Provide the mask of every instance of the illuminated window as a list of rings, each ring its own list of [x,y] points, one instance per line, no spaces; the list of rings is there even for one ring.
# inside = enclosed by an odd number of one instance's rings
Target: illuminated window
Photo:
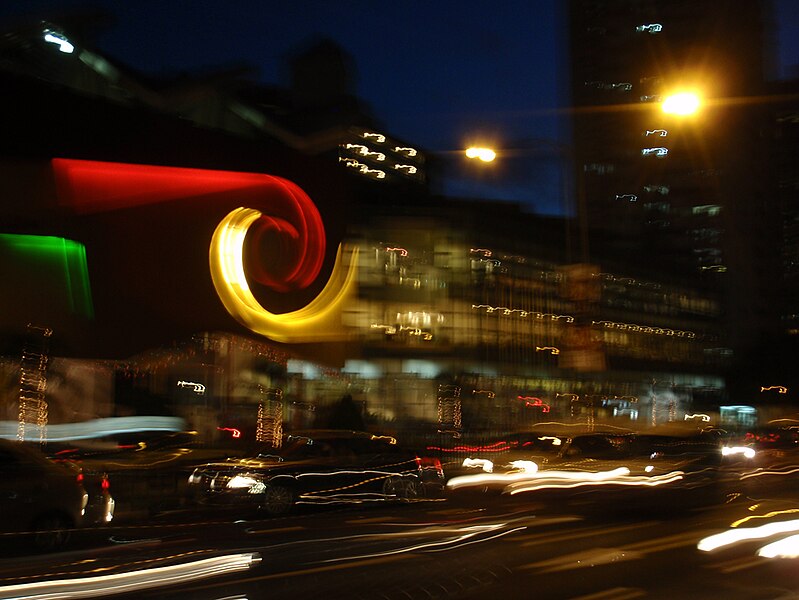
[[[628,82],[614,82],[616,83],[599,81],[588,81],[583,83],[585,86],[600,90],[631,91],[633,86]]]
[[[722,231],[714,228],[699,228],[691,230],[691,233],[696,240],[709,240],[714,241],[718,239]]]
[[[660,212],[666,213],[670,212],[671,204],[667,202],[653,202],[649,203],[644,203],[644,209]]]
[[[654,220],[650,220],[646,222],[648,226],[657,228],[662,229],[668,228],[670,225],[670,221],[659,219]]]
[[[670,190],[670,186],[658,185],[645,185],[643,190],[649,193],[658,193],[662,195],[667,195]]]
[[[756,425],[757,415],[757,411],[754,407],[746,405],[732,405],[730,406],[720,406],[720,417],[722,425],[730,425],[750,427]]]
[[[615,165],[607,163],[588,163],[583,166],[584,172],[589,173],[593,172],[601,175],[615,172]]]
[[[695,215],[702,215],[715,216],[719,214],[721,209],[720,205],[702,205],[698,206],[694,206],[692,209],[692,213]]]

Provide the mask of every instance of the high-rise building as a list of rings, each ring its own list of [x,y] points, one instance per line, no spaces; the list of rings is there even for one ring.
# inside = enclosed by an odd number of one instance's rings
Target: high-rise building
[[[778,207],[771,192],[767,153],[765,83],[769,71],[768,36],[769,3],[757,0],[686,1],[657,2],[649,0],[572,0],[569,13],[571,80],[574,111],[574,152],[579,208],[589,227],[602,233],[592,239],[593,251],[623,254],[669,276],[723,291],[731,344],[740,365],[749,364],[777,323],[769,290],[779,278]],[[699,112],[693,115],[665,114],[662,103],[671,93],[695,91],[703,101]]]

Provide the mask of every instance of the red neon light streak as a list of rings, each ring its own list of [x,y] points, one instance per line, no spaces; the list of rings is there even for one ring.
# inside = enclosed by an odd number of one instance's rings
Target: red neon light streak
[[[317,278],[323,264],[326,242],[324,226],[316,205],[299,186],[285,179],[265,174],[66,159],[57,158],[52,161],[59,201],[80,214],[94,213],[218,195],[259,210],[264,216],[253,226],[248,245],[248,259],[245,263],[250,277],[262,284],[281,292],[305,288]],[[279,241],[279,272],[267,271],[259,257],[259,251],[267,233]]]
[[[232,434],[232,438],[240,438],[241,436],[241,431],[235,428],[219,427],[217,427],[218,430],[223,431],[231,432]]]
[[[536,397],[524,396],[517,396],[517,399],[520,400],[525,401],[525,407],[529,408],[532,407],[537,407],[542,409],[542,412],[546,413],[550,412],[550,405],[544,403],[542,399]]]
[[[500,441],[493,444],[480,446],[469,446],[461,445],[450,448],[446,448],[435,446],[427,446],[426,450],[435,450],[445,452],[503,452],[508,450],[517,443],[514,442],[510,444],[506,441]]]

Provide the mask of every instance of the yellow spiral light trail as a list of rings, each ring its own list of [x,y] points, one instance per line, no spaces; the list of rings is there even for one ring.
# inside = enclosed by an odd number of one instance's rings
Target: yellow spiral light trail
[[[265,309],[252,294],[244,270],[243,259],[245,238],[251,225],[263,215],[258,210],[240,207],[230,212],[218,225],[212,237],[209,252],[210,270],[215,289],[227,311],[239,322],[254,332],[279,342],[296,343],[319,341],[330,341],[344,339],[346,335],[341,316],[356,288],[356,279],[358,248],[352,248],[346,251],[348,260],[344,260],[345,249],[339,246],[333,269],[327,284],[317,297],[301,309],[285,313],[273,313]]]

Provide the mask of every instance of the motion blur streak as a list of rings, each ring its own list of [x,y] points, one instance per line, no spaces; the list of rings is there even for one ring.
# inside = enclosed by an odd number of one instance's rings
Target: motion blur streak
[[[484,471],[490,473],[493,471],[493,465],[492,461],[484,459],[476,459],[466,458],[461,465],[468,468],[473,467],[479,467]]]
[[[645,476],[628,476],[623,474],[605,479],[599,479],[590,477],[580,480],[573,477],[566,478],[556,477],[551,478],[543,477],[539,480],[524,482],[518,482],[508,485],[505,489],[505,493],[514,494],[542,489],[565,488],[572,488],[588,486],[608,485],[652,487],[676,482],[683,479],[683,472],[673,472],[662,475],[649,477]],[[585,475],[594,475],[592,472]]]
[[[388,556],[418,551],[433,552],[448,550],[471,544],[489,541],[515,532],[525,530],[525,525],[505,530],[500,530],[508,524],[502,522],[500,524],[478,525],[450,530],[432,530],[432,532],[442,531],[447,533],[452,532],[461,533],[453,538],[410,546],[374,553],[326,560],[321,562],[338,562]],[[498,532],[493,535],[476,539],[480,534]],[[431,531],[424,531],[420,533],[428,533]]]
[[[231,211],[218,225],[213,235],[209,251],[210,267],[213,283],[222,302],[231,315],[251,330],[277,341],[290,343],[337,339],[346,337],[340,316],[355,288],[357,265],[357,248],[351,249],[348,266],[344,264],[342,246],[338,251],[330,279],[320,294],[304,307],[295,311],[279,314],[272,313],[263,308],[251,292],[244,269],[244,242],[249,228],[263,216],[258,210],[243,207]]]
[[[59,599],[88,598],[124,593],[156,587],[170,585],[246,570],[261,561],[260,556],[254,553],[228,555],[204,559],[183,564],[166,566],[110,575],[49,581],[0,587],[0,598],[24,598],[40,600]]]
[[[45,440],[49,442],[67,441],[98,438],[120,434],[150,431],[171,432],[183,431],[186,427],[185,421],[179,417],[156,416],[131,416],[129,417],[110,417],[75,423],[66,423],[48,424]],[[11,439],[16,439],[19,425],[18,421],[0,421],[0,438]]]
[[[731,529],[724,532],[706,537],[698,542],[697,549],[705,551],[712,551],[722,547],[737,543],[742,541],[765,538],[790,532],[799,531],[799,520],[792,520],[788,521],[771,523],[759,527],[738,529]]]
[[[799,557],[799,535],[794,535],[764,546],[758,550],[757,555],[766,558],[794,558]]]
[[[595,472],[573,471],[536,471],[532,469],[501,474],[489,474],[468,475],[452,478],[447,484],[447,488],[454,489],[469,487],[479,487],[488,485],[507,484],[504,492],[512,494],[546,488],[567,488],[588,485],[622,485],[655,486],[674,482],[683,478],[684,472],[676,471],[656,476],[630,476],[630,470],[624,466],[610,471]]]
[[[730,447],[726,446],[722,448],[722,456],[728,456],[742,454],[747,458],[752,458],[756,455],[756,451],[752,447],[740,446]]]
[[[292,239],[293,259],[286,261],[283,276],[270,275],[260,268],[257,260],[253,262],[254,278],[277,291],[305,288],[315,280],[321,269],[326,245],[324,225],[315,204],[299,186],[285,179],[265,174],[68,159],[52,159],[59,202],[80,214],[86,214],[186,200],[194,201],[214,194],[225,200],[233,198],[269,208],[269,215],[261,219],[254,230],[256,238],[268,231],[286,234]]]
[[[758,519],[767,518],[771,518],[778,515],[782,514],[786,514],[799,512],[799,509],[785,509],[787,510],[773,511],[768,513],[764,515],[751,515],[738,520],[732,523],[730,527],[737,527],[751,520]]]
[[[799,468],[795,468],[790,470],[772,470],[758,469],[754,471],[741,475],[740,478],[742,480],[754,477],[769,475],[787,475],[799,472]]]
[[[479,487],[488,485],[505,484],[519,480],[527,480],[534,476],[530,473],[521,471],[517,472],[503,474],[469,475],[454,477],[447,482],[447,487],[452,490],[469,487]]]

